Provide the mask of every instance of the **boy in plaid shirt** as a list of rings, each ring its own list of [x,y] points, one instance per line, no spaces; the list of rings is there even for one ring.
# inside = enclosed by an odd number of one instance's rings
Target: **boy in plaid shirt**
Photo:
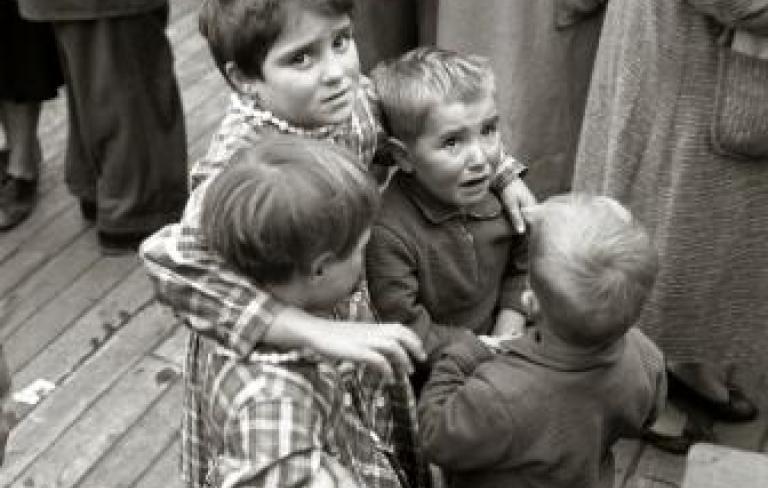
[[[190,342],[185,373],[187,393],[196,399],[186,405],[184,431],[195,450],[183,453],[198,480],[193,486],[338,486],[383,487],[425,486],[425,473],[415,451],[414,399],[403,374],[393,383],[367,368],[317,357],[309,358],[296,349],[262,348],[243,360],[235,353],[193,333]],[[355,291],[362,275],[362,254],[379,198],[374,182],[345,149],[327,142],[303,140],[288,136],[274,136],[255,146],[238,151],[229,164],[211,184],[204,199],[201,218],[203,236],[212,251],[244,278],[252,280],[282,302],[319,316],[373,321],[364,299],[343,300]]]
[[[206,0],[201,8],[200,25],[217,65],[233,89],[232,102],[205,158],[194,167],[191,177],[193,191],[181,222],[163,229],[145,241],[139,253],[156,286],[160,300],[172,306],[190,328],[245,358],[259,343],[309,349],[329,356],[365,362],[391,378],[393,364],[410,370],[410,355],[421,360],[424,354],[416,336],[400,324],[385,324],[372,331],[369,322],[341,325],[284,303],[265,290],[240,275],[210,251],[201,237],[199,214],[207,184],[227,163],[236,150],[253,144],[269,134],[286,133],[309,139],[328,140],[350,149],[360,164],[369,169],[382,131],[376,113],[375,97],[367,79],[360,74],[356,47],[351,35],[353,0]],[[524,167],[510,158],[502,158],[496,168],[495,185],[520,230],[520,207],[533,202],[533,197],[519,177]]]

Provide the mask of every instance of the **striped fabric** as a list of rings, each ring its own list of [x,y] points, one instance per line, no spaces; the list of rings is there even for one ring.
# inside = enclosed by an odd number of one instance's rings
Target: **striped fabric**
[[[416,443],[415,401],[406,377],[391,385],[384,384],[380,376],[360,366],[349,363],[331,363],[306,360],[294,352],[259,350],[243,361],[233,352],[216,345],[197,334],[192,334],[189,339],[185,375],[185,389],[182,434],[182,474],[188,486],[196,488],[241,486],[272,487],[306,486],[316,481],[323,471],[332,471],[331,466],[340,466],[353,486],[376,487],[428,486],[427,472]],[[402,483],[398,475],[398,469],[408,482]]]

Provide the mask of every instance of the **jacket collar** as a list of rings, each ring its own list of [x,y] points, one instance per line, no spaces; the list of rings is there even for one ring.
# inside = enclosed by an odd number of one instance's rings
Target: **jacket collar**
[[[524,357],[533,362],[562,371],[585,371],[602,367],[615,363],[622,357],[626,344],[626,337],[623,337],[615,342],[599,349],[586,350],[570,349],[555,346],[542,339],[535,327],[528,330],[522,338],[502,342],[503,354],[514,356]]]
[[[434,224],[440,224],[454,218],[463,217],[469,217],[480,220],[496,218],[501,214],[502,209],[500,201],[489,191],[487,196],[482,200],[465,208],[443,202],[435,197],[414,177],[399,170],[395,180],[410,201],[415,205],[428,221]]]

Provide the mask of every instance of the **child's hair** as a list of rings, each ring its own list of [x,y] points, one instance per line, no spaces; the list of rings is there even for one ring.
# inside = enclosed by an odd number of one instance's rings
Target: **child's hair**
[[[657,269],[657,257],[648,235],[643,228],[624,207],[609,197],[570,194],[551,198],[530,212],[529,275],[531,286],[539,301],[542,313],[560,338],[569,343],[580,346],[595,346],[608,343],[621,337],[637,319],[654,283]]]
[[[390,133],[396,138],[408,143],[421,135],[428,112],[437,104],[458,102],[469,103],[489,94],[493,95],[495,91],[494,75],[487,60],[483,57],[472,55],[463,55],[447,50],[434,47],[420,47],[406,53],[395,59],[383,61],[376,65],[371,73],[371,78],[380,99],[380,105],[384,113]]]
[[[302,8],[326,15],[351,15],[354,9],[354,0],[204,0],[199,13],[199,30],[206,39],[216,65],[230,83],[225,67],[228,62],[233,62],[246,77],[262,79],[262,67],[265,58],[284,28],[288,3],[298,3]]]
[[[259,284],[284,284],[296,275],[308,275],[313,259],[325,252],[330,252],[339,259],[345,259],[356,248],[362,235],[371,224],[379,204],[379,196],[374,182],[366,170],[359,166],[348,151],[333,143],[277,134],[254,146],[242,149],[232,156],[229,166],[212,180],[204,198],[201,220],[203,235],[210,248],[241,273]]]

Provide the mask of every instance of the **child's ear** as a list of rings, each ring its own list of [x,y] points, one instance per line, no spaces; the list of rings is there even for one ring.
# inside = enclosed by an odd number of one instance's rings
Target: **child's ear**
[[[313,280],[319,279],[325,276],[329,265],[333,263],[336,259],[334,254],[330,252],[323,252],[313,259],[311,264],[310,271],[310,278]]]
[[[388,137],[386,143],[387,150],[391,153],[398,166],[403,172],[410,173],[413,171],[413,164],[409,155],[408,146],[400,140],[393,137]]]

